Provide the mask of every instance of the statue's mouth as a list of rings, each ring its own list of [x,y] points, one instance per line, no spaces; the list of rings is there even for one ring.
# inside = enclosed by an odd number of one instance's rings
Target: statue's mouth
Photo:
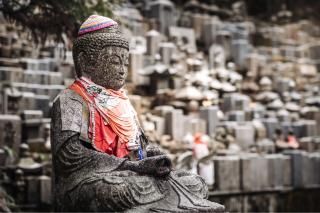
[[[121,81],[125,80],[125,76],[123,75],[124,76],[119,76],[116,78],[120,81]]]

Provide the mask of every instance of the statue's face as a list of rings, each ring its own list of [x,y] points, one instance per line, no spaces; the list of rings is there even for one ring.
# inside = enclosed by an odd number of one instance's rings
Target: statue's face
[[[109,46],[104,48],[99,52],[94,68],[88,74],[93,82],[108,89],[119,90],[124,86],[128,70],[128,60],[129,54],[127,49],[120,47],[113,46]]]

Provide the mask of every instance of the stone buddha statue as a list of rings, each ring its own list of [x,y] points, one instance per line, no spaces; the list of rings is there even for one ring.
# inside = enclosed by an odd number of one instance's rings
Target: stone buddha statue
[[[224,206],[206,200],[208,193],[207,187],[202,178],[196,175],[183,171],[172,170],[170,159],[155,146],[149,143],[140,127],[136,113],[123,89],[127,73],[129,44],[119,30],[118,24],[111,19],[93,14],[81,25],[78,38],[74,41],[73,54],[77,77],[74,83],[58,95],[53,104],[52,111],[52,140],[54,205],[56,211],[90,211],[165,212],[224,212]]]

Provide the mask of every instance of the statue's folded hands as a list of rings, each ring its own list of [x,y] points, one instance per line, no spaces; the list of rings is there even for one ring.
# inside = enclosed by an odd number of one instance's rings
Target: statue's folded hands
[[[142,160],[136,161],[125,161],[121,167],[125,170],[131,170],[136,172],[140,174],[156,176],[157,177],[162,177],[166,176],[170,173],[172,169],[171,160],[165,155],[158,155],[156,156],[148,157]]]

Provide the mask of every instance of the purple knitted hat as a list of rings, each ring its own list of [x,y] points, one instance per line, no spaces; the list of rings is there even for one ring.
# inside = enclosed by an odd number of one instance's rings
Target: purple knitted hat
[[[107,17],[96,15],[91,15],[86,21],[82,23],[78,32],[78,36],[80,36],[90,32],[98,30],[112,26],[118,25],[118,23],[111,19]]]

